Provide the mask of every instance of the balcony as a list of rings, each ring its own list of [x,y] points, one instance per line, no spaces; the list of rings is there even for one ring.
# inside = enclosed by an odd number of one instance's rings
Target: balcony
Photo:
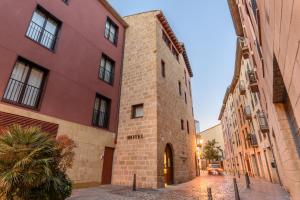
[[[247,120],[252,120],[251,109],[251,107],[249,106],[245,106],[244,111],[244,115]]]
[[[256,74],[254,70],[249,70],[248,69],[247,74],[249,81],[249,85],[251,92],[256,93],[254,92],[259,92],[259,89],[257,79]]]
[[[242,53],[244,58],[245,59],[249,58],[250,53],[248,45],[247,39],[243,37],[239,37],[239,41],[241,49],[242,49]]]
[[[240,81],[239,84],[240,95],[245,95],[246,93],[246,89],[245,85],[243,81]]]
[[[268,123],[264,113],[262,112],[258,113],[257,114],[257,118],[259,123],[260,129],[262,133],[267,133],[269,130]]]
[[[44,46],[45,47],[49,49],[54,49],[54,47],[56,40],[56,34],[52,33],[48,31],[47,30],[36,23],[32,21],[30,24],[29,28],[26,34],[28,37]]]
[[[258,147],[258,143],[256,135],[253,133],[254,134],[249,134],[250,142],[251,146],[254,147]]]
[[[41,89],[37,87],[33,86],[12,78],[10,78],[3,98],[4,100],[14,104],[16,104],[32,108],[36,108],[37,107],[41,92]]]

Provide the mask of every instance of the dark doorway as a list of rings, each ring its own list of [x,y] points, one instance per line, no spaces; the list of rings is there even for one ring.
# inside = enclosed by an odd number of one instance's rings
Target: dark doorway
[[[112,171],[113,159],[114,152],[114,148],[109,147],[105,147],[104,157],[103,162],[102,179],[101,184],[111,184]]]
[[[172,149],[170,145],[171,144],[167,144],[165,149],[164,158],[164,173],[165,181],[165,185],[172,185],[174,183],[173,178],[173,156]]]

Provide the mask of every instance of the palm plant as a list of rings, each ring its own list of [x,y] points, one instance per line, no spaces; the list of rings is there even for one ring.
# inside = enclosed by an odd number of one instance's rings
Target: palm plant
[[[25,128],[24,129],[19,126],[13,126],[7,130],[7,131],[0,135],[0,197],[4,197],[9,200],[16,199],[14,198],[25,200],[31,199],[35,195],[35,191],[39,191],[49,190],[53,187],[56,187],[53,189],[59,189],[58,187],[64,179],[71,183],[67,178],[64,173],[59,170],[56,157],[59,157],[60,152],[57,144],[54,138],[43,132],[38,128],[35,127]],[[51,198],[42,198],[45,199],[53,199]],[[41,198],[33,198],[37,200]]]
[[[54,140],[44,133],[42,133],[40,129],[34,127],[23,129],[19,126],[13,126],[4,134],[0,135],[0,194],[10,199],[14,196],[16,196],[22,199],[29,199],[31,188],[37,187],[46,181],[52,174],[51,166],[54,162],[53,155],[56,149]]]

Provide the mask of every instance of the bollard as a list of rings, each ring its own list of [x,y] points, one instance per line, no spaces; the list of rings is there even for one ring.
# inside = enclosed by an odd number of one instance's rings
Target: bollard
[[[250,188],[250,179],[247,171],[245,174],[246,185],[249,190]]]
[[[135,191],[136,191],[136,174],[134,174],[133,181],[133,185],[132,190]]]
[[[236,178],[233,178],[234,187],[235,195],[235,200],[240,200],[239,192],[236,180]]]
[[[208,187],[207,190],[208,196],[208,200],[213,200],[212,196],[212,192],[210,187]]]

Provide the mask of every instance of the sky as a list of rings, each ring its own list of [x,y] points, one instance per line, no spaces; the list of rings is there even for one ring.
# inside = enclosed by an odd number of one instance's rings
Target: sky
[[[112,6],[118,11],[121,16],[124,16],[151,10],[162,10],[179,41],[184,42],[194,74],[192,81],[193,101],[195,119],[200,122],[200,130],[204,130],[213,126],[219,123],[218,118],[222,104],[223,99],[225,92],[231,81],[234,69],[235,53],[236,38],[232,21],[226,0],[135,0],[109,0]]]

